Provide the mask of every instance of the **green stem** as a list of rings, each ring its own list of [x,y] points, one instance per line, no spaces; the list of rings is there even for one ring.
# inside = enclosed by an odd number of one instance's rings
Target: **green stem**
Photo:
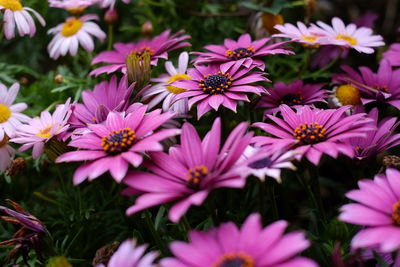
[[[280,219],[279,218],[279,214],[278,209],[275,192],[275,181],[271,179],[269,179],[268,183],[269,185],[267,189],[269,190],[269,194],[271,202],[272,210],[273,219],[276,220]]]
[[[114,40],[114,28],[113,24],[109,24],[108,27],[108,37],[107,50],[111,50],[112,48],[112,47]]]
[[[0,43],[3,39],[4,37],[4,25],[1,29],[0,34]]]
[[[145,211],[145,218],[148,228],[149,229],[152,236],[158,247],[162,253],[162,254],[167,255],[167,250],[164,243],[161,238],[154,226],[154,224],[150,216],[150,212],[149,211]]]
[[[209,197],[209,199],[205,202],[205,206],[208,212],[212,219],[214,226],[218,226],[220,222],[219,223],[219,219],[217,215],[217,211],[214,200],[214,197]]]
[[[311,166],[308,168],[310,179],[310,184],[309,186],[311,190],[318,213],[324,223],[326,222],[326,217],[324,209],[320,190],[320,186],[318,168],[317,166]]]
[[[336,64],[336,63],[341,57],[343,50],[340,50],[340,51],[337,57],[334,59],[328,64],[324,67],[315,72],[312,73],[308,75],[306,75],[302,77],[303,79],[310,78],[314,78],[318,76],[320,74],[328,70],[333,66]]]
[[[181,227],[183,235],[183,237],[185,240],[185,241],[189,240],[187,238],[188,234],[191,229],[191,227],[187,218],[185,214],[181,219],[179,223]]]

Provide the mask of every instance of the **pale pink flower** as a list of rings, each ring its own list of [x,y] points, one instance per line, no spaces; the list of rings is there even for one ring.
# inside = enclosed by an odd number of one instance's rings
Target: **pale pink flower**
[[[114,8],[116,1],[117,0],[98,0],[100,4],[101,7],[104,8]],[[130,0],[121,0],[126,4],[130,3]]]
[[[12,147],[8,145],[9,138],[6,135],[0,142],[0,172],[1,172],[5,171],[12,161],[12,159],[15,153],[15,151]]]
[[[82,10],[99,2],[99,0],[47,0],[49,1],[49,5],[50,7],[59,8],[65,9],[69,11],[73,11],[71,13],[74,11],[84,11]]]

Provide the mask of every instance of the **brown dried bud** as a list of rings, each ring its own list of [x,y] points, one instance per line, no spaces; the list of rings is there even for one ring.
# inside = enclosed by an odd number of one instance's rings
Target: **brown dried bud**
[[[383,164],[385,168],[392,168],[399,169],[400,171],[400,157],[393,155],[388,155],[383,157],[382,164]]]
[[[25,158],[21,157],[17,157],[19,158],[14,159],[10,165],[6,170],[6,175],[11,177],[14,178],[23,171],[26,167],[26,162]]]
[[[115,24],[118,20],[119,16],[118,15],[117,10],[113,9],[108,9],[110,10],[107,10],[104,16],[104,20],[108,23],[111,24]]]
[[[20,84],[26,85],[29,84],[29,79],[27,77],[23,76],[22,77],[21,76],[19,80]]]
[[[147,35],[151,35],[153,32],[154,31],[152,22],[151,21],[147,21],[145,22],[144,22],[141,28],[141,30],[142,34]]]
[[[116,241],[112,243],[104,246],[99,249],[96,251],[95,256],[92,262],[92,265],[95,266],[102,264],[107,265],[110,259],[119,246],[120,244],[120,242]]]
[[[54,79],[55,82],[59,84],[63,82],[63,76],[61,74],[57,74]]]
[[[275,15],[270,13],[263,13],[261,17],[262,21],[263,28],[270,34],[272,34],[270,35],[278,33],[280,32],[273,27],[278,24],[283,24],[284,22],[283,16],[279,14]]]

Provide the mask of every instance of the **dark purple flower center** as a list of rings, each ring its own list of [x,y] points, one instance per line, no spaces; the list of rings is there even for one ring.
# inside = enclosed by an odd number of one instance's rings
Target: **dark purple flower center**
[[[209,74],[204,76],[204,79],[201,79],[199,85],[205,93],[212,95],[215,94],[221,94],[224,92],[231,86],[232,82],[232,77],[227,73],[218,72],[217,74],[213,74],[213,75]]]
[[[247,166],[253,169],[262,169],[270,166],[272,162],[272,161],[269,157],[265,157],[265,158],[260,159],[251,163]]]
[[[393,213],[392,214],[392,218],[393,222],[396,226],[400,226],[400,201],[399,201],[395,203],[392,208]]]
[[[254,267],[255,265],[253,259],[248,255],[242,252],[238,252],[240,253],[229,253],[222,256],[213,266],[218,267]]]
[[[321,124],[320,126],[318,122],[313,122],[315,123],[310,123],[300,124],[294,131],[294,132],[293,136],[304,144],[306,145],[310,144],[314,144],[322,141],[325,140],[325,136],[326,130]]]
[[[129,149],[133,144],[136,137],[135,132],[129,128],[125,128],[117,131],[115,130],[107,136],[102,138],[102,146],[104,151],[109,154],[113,155],[121,153],[129,150]]]
[[[301,104],[304,98],[301,94],[287,94],[280,99],[279,104],[285,104],[290,106],[294,105],[298,105]]]
[[[233,60],[236,60],[244,58],[253,56],[256,51],[255,50],[253,46],[246,48],[238,48],[234,50],[229,49],[229,50],[226,51],[226,57]]]
[[[192,189],[197,190],[200,188],[200,184],[203,179],[207,176],[208,172],[208,170],[206,166],[202,165],[203,166],[195,166],[194,168],[190,168],[188,171],[188,177],[187,186]]]

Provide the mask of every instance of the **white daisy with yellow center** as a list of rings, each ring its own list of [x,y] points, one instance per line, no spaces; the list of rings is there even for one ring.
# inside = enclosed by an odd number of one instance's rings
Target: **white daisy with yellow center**
[[[356,87],[351,84],[343,84],[335,87],[330,95],[329,101],[333,107],[339,107],[349,105],[353,107],[360,105],[361,105],[361,98],[360,91]]]
[[[48,31],[49,34],[54,34],[54,37],[48,46],[48,51],[51,58],[56,59],[61,56],[65,56],[69,52],[70,55],[75,56],[77,53],[80,44],[86,51],[91,52],[94,50],[94,46],[93,37],[95,37],[102,42],[103,42],[107,35],[102,31],[98,25],[90,20],[98,20],[97,15],[90,14],[78,18],[76,17],[70,17],[63,23],[53,28]]]

